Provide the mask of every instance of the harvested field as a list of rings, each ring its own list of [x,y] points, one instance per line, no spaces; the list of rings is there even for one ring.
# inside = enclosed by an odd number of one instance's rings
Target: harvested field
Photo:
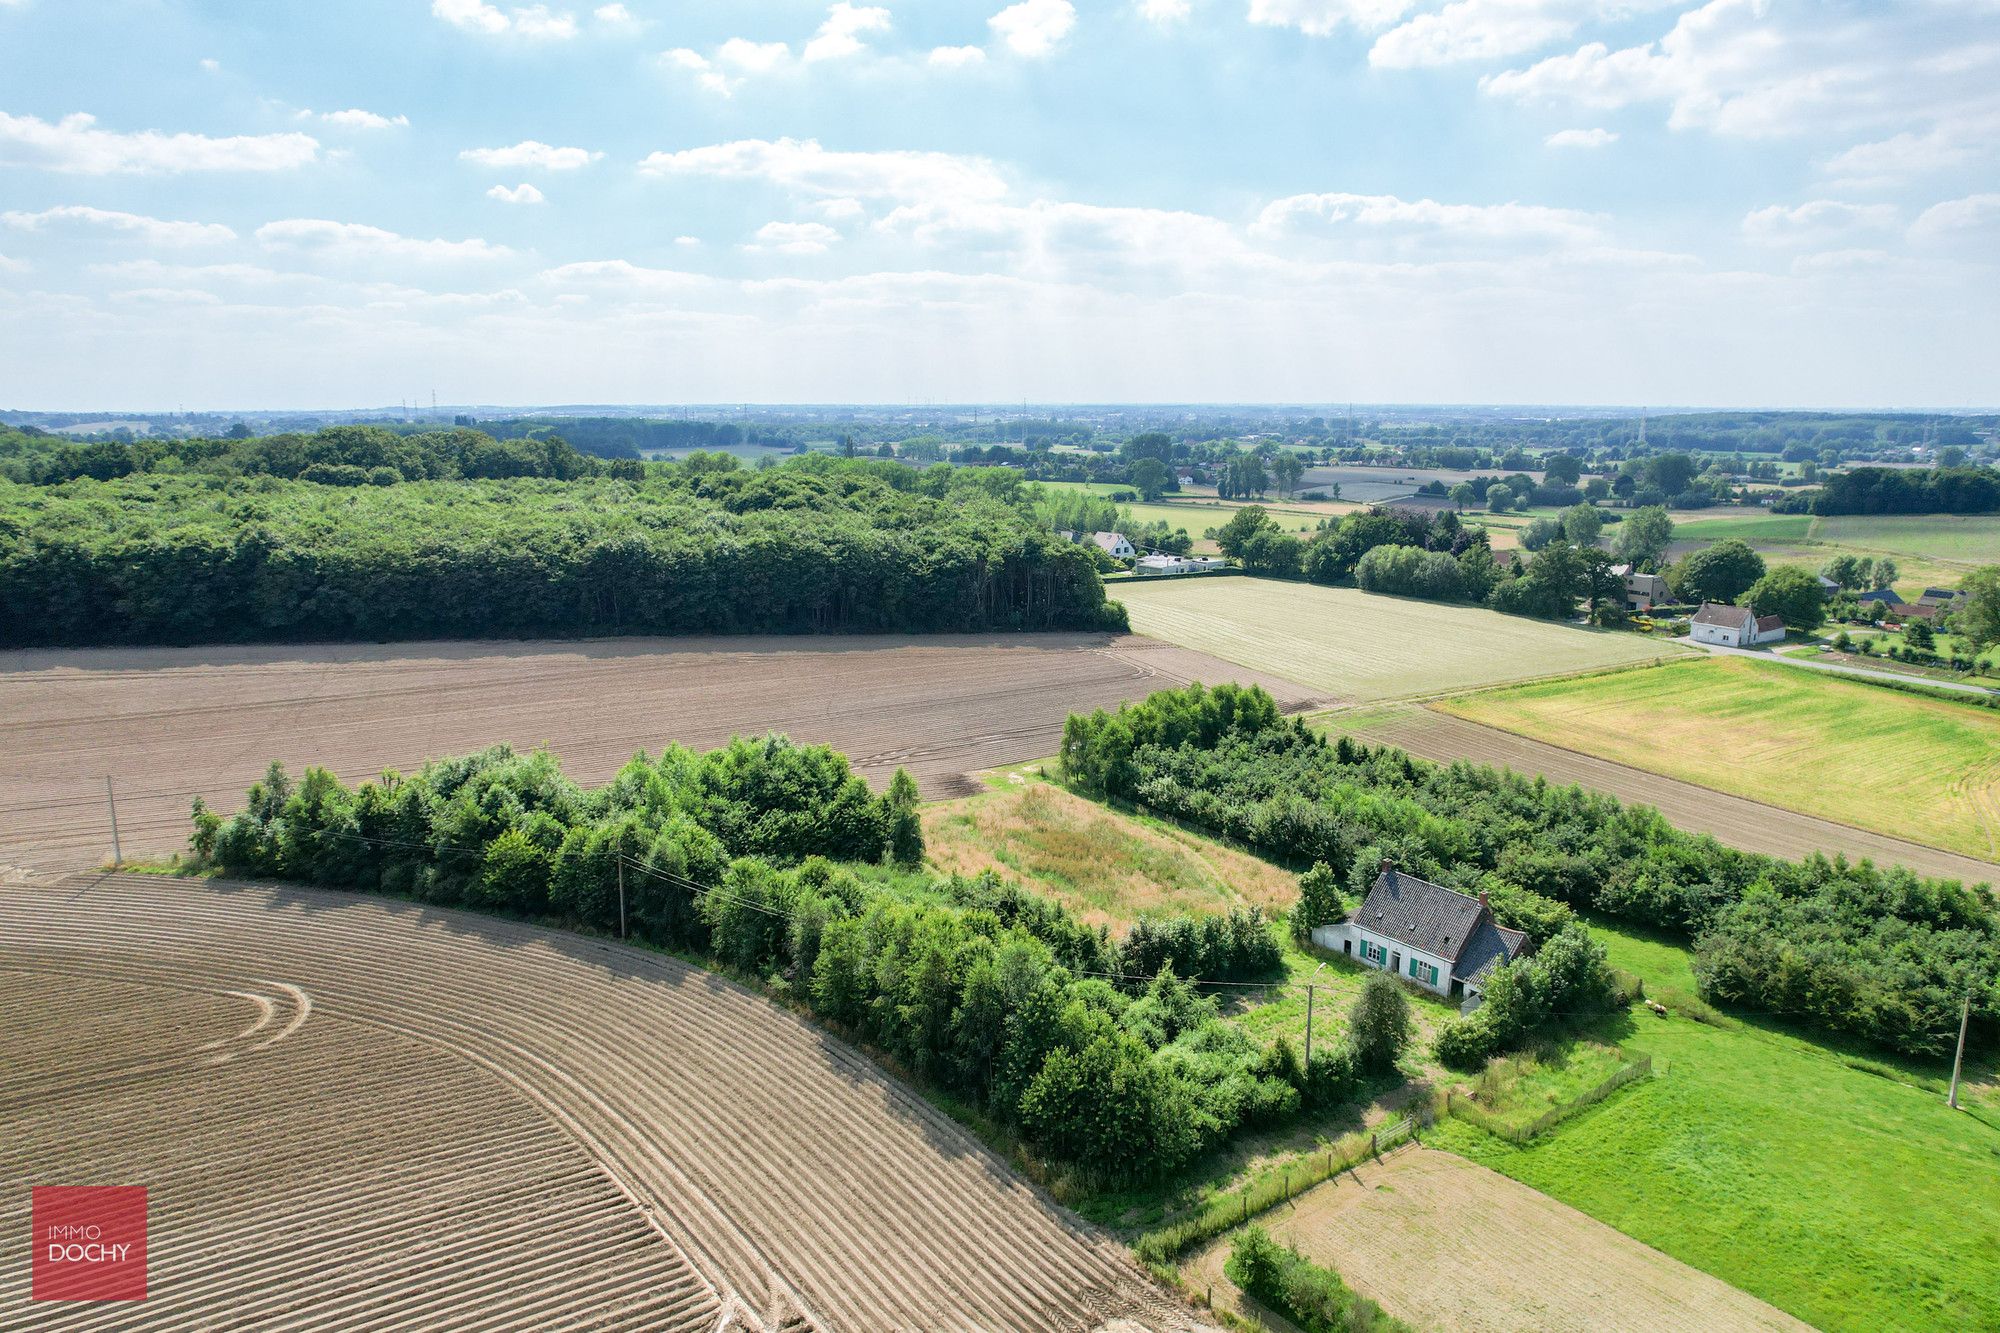
[[[1808,1331],[1809,1325],[1517,1182],[1452,1154],[1411,1146],[1312,1189],[1260,1219],[1274,1238],[1335,1269],[1355,1289],[1417,1327],[1503,1333],[1524,1329],[1553,1333],[1728,1333],[1738,1330]],[[1226,1239],[1193,1260],[1196,1282],[1235,1292],[1221,1270],[1228,1253]]]
[[[1794,859],[1820,852],[1907,866],[1920,874],[1978,882],[2000,883],[2000,866],[1783,809],[1577,752],[1422,707],[1404,707],[1356,714],[1334,713],[1323,718],[1325,730],[1350,733],[1373,743],[1392,745],[1440,763],[1463,759],[1605,792],[1627,802],[1652,806],[1680,828],[1709,834],[1732,847]]]
[[[1978,707],[1881,689],[1864,681],[1738,656],[1677,662],[1661,669],[1541,683],[1453,698],[1438,707],[1457,716],[1763,803],[1846,823],[1983,860],[2000,854],[2000,715]]]
[[[0,1245],[23,1252],[29,1183],[141,1182],[152,1189],[149,1300],[35,1310],[37,1328],[458,1328],[1179,1329],[1193,1319],[1144,1278],[1112,1241],[1057,1209],[953,1123],[820,1030],[727,981],[664,956],[544,929],[393,902],[297,889],[95,873],[0,888],[0,1113]],[[0,1265],[0,1325],[16,1326],[27,1306],[27,1265]]]
[[[553,643],[469,643],[11,652],[0,659],[0,862],[68,869],[109,859],[110,842],[103,778],[115,773],[125,856],[163,855],[184,846],[192,795],[230,812],[270,759],[322,764],[349,781],[502,742],[550,746],[580,783],[604,782],[637,750],[676,740],[706,748],[740,732],[785,731],[798,740],[834,744],[877,785],[902,764],[932,800],[974,790],[965,773],[1052,753],[1068,711],[1108,706],[1195,679],[1256,681],[1293,706],[1307,702],[1311,691],[1184,649],[1132,636],[1066,635],[1015,636],[627,639]]]
[[[1599,631],[1503,615],[1482,608],[1368,594],[1357,590],[1267,579],[1227,578],[1120,584],[1116,591],[1138,632],[1297,682],[1301,687],[1351,701],[1375,701],[1468,689],[1679,655],[1685,651],[1667,641],[1629,633]]]

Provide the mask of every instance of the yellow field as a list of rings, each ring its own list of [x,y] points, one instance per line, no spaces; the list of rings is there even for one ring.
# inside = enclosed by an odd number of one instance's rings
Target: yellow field
[[[1062,902],[1086,922],[1123,927],[1146,913],[1208,913],[1251,902],[1270,910],[1291,905],[1298,895],[1294,877],[1267,862],[1162,823],[1131,818],[1081,798],[1053,784],[1022,777],[1026,785],[926,807],[921,818],[930,858],[943,870],[973,875],[989,869]]]
[[[1281,676],[1342,699],[1368,701],[1434,694],[1657,659],[1687,651],[1668,642],[1631,633],[1593,630],[1502,615],[1482,608],[1374,595],[1355,590],[1263,579],[1220,578],[1120,584],[1114,595],[1128,607],[1133,631],[1206,652],[1243,666]]]
[[[1931,700],[1800,668],[1739,658],[1710,658],[1648,671],[1538,684],[1452,699],[1437,705],[1442,711],[1576,751],[1771,804],[1986,860],[2000,853],[2000,714],[1967,705]]]

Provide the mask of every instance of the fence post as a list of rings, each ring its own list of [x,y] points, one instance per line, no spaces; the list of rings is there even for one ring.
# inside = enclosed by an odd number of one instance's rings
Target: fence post
[[[1371,1141],[1370,1156],[1375,1157],[1379,1156],[1379,1152],[1378,1137],[1375,1133],[1371,1133]]]

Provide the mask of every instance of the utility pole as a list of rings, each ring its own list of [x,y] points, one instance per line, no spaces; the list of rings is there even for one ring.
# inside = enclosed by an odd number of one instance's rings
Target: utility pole
[[[1304,1066],[1306,1074],[1310,1074],[1312,1059],[1312,1036],[1315,990],[1313,982],[1326,965],[1324,961],[1307,982],[1308,996],[1308,1008],[1306,1029]]]
[[[1971,993],[1969,990],[1962,1002],[1961,1020],[1947,1105],[1954,1109],[1958,1109],[1957,1094],[1968,1022]]]
[[[112,776],[106,776],[107,799],[109,807],[114,855],[113,862],[114,867],[122,865],[122,849],[120,844]]]
[[[621,940],[625,939],[627,934],[626,923],[626,904],[624,882],[624,865],[625,859],[621,851],[618,855],[618,884],[620,927],[620,936]]]

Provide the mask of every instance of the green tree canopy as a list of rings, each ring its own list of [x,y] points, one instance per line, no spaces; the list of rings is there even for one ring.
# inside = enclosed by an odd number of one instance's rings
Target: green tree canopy
[[[1819,628],[1825,621],[1825,595],[1817,576],[1800,567],[1781,567],[1767,573],[1747,590],[1747,602],[1760,616],[1775,615],[1781,617],[1788,629],[1805,632]]]
[[[1715,543],[1688,556],[1674,568],[1672,580],[1675,592],[1684,601],[1692,603],[1708,602],[1735,603],[1765,572],[1764,560],[1741,539],[1730,538]]]

